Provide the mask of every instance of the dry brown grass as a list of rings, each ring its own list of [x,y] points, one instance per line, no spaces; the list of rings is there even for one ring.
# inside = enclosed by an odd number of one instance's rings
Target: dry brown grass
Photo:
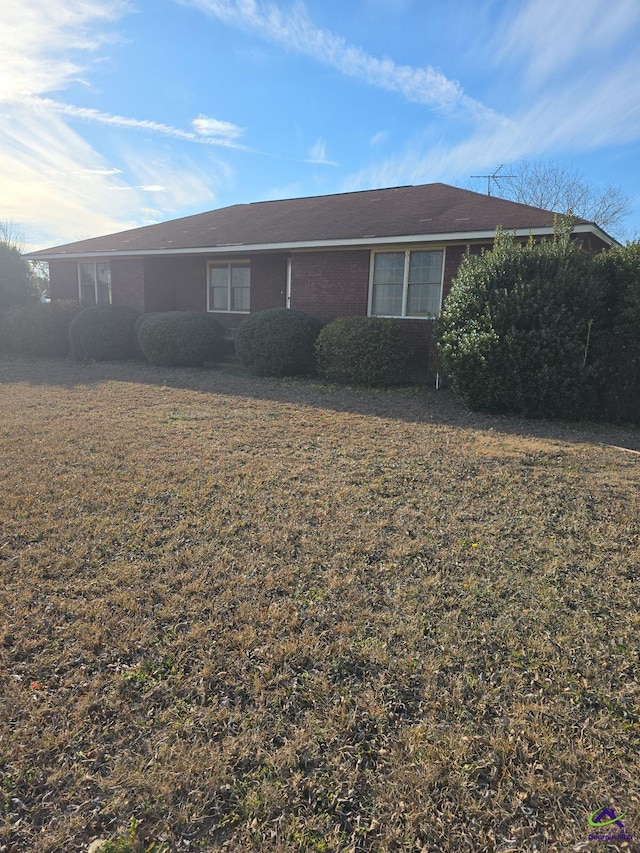
[[[578,428],[469,414],[446,392],[415,390],[384,392],[345,391],[312,383],[252,380],[237,370],[191,371],[147,367],[0,361],[1,528],[0,731],[0,851],[83,851],[95,837],[116,838],[110,850],[300,851],[560,851],[600,848],[589,840],[588,813],[608,803],[627,815],[625,828],[640,838],[639,519],[638,465],[639,433],[586,425]]]

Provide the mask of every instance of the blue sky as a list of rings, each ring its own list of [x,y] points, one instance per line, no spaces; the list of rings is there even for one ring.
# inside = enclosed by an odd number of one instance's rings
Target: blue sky
[[[470,178],[524,158],[554,160],[580,170],[592,184],[620,186],[632,199],[633,211],[625,224],[630,236],[640,235],[640,2],[636,0],[430,0],[54,0],[3,0],[0,10],[0,218],[18,224],[34,249],[242,202],[441,181],[486,192],[486,181]]]

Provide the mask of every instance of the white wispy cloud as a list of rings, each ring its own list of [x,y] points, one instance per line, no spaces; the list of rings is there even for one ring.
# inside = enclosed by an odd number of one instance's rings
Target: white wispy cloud
[[[103,168],[97,168],[85,169],[81,172],[85,174],[90,174],[104,176],[108,176],[118,174],[122,174],[122,170],[114,167],[107,167]]]
[[[118,19],[128,7],[122,0],[67,0],[63,3],[49,0],[3,0],[0,9],[0,100],[62,90],[83,75],[87,58],[111,37],[104,27]]]
[[[19,222],[32,245],[39,246],[65,242],[82,236],[118,231],[163,217],[168,218],[194,206],[213,206],[219,184],[229,180],[230,169],[208,153],[198,164],[181,151],[168,155],[164,146],[160,156],[152,144],[156,136],[204,146],[250,150],[236,143],[230,126],[216,137],[150,120],[128,117],[66,103],[65,99],[51,96],[90,78],[92,65],[101,59],[104,46],[118,37],[114,24],[130,7],[121,0],[34,0],[4,0],[0,5],[0,172],[2,215]],[[147,134],[143,142],[107,157],[84,139],[80,129],[71,125],[88,122]]]
[[[193,143],[209,145],[256,153],[255,149],[232,141],[227,138],[213,137],[185,130],[151,120],[127,117],[115,114],[108,113],[92,108],[80,107],[49,98],[33,97],[25,97],[20,99],[21,104],[34,110],[41,110],[52,111],[79,120],[83,120],[100,124],[158,134]],[[224,125],[229,123],[219,122]]]
[[[9,216],[20,223],[30,241],[39,245],[73,239],[81,226],[83,233],[107,233],[135,224],[135,207],[124,209],[109,192],[111,178],[98,173],[109,164],[98,165],[103,159],[92,147],[70,129],[59,115],[51,114],[44,123],[41,115],[15,105],[11,111],[10,120],[0,123],[0,180],[3,208]]]
[[[379,131],[372,136],[370,140],[370,145],[375,146],[381,144],[388,136],[388,131]]]
[[[217,119],[200,114],[197,118],[193,120],[192,124],[196,133],[204,137],[222,139],[233,141],[239,138],[245,133],[245,129],[237,125],[230,122]]]
[[[451,80],[431,66],[417,67],[396,64],[392,59],[375,57],[330,31],[314,25],[301,1],[285,11],[275,4],[256,0],[180,0],[183,4],[192,6],[212,15],[227,24],[254,31],[288,50],[302,54],[334,68],[344,75],[362,80],[369,85],[399,94],[409,101],[448,111],[461,110],[481,120],[499,121],[500,117],[482,104],[466,95],[458,82]]]
[[[531,0],[509,24],[508,32],[513,31],[513,44],[507,40],[507,52],[518,51],[517,69],[510,65],[511,85],[516,91],[531,88],[533,77],[538,81],[551,75],[554,84],[523,95],[520,99],[524,106],[514,111],[506,122],[480,126],[458,141],[433,143],[415,136],[400,152],[354,173],[344,182],[347,189],[449,180],[467,181],[470,175],[495,169],[498,164],[526,158],[569,156],[640,141],[640,100],[637,95],[637,82],[640,77],[640,55],[634,46],[640,20],[640,4],[635,3],[632,15],[627,0],[612,3],[610,20],[604,22],[604,5],[598,0],[586,0],[578,6],[571,0],[567,2],[576,18],[584,13],[591,22],[596,11],[602,13],[604,33],[590,35],[583,44],[577,34],[582,32],[581,24],[563,24],[565,7],[548,0]],[[610,53],[607,75],[584,72],[576,74],[565,68],[567,55],[570,63],[588,63],[589,51],[595,49],[596,42]],[[539,47],[543,54],[539,60],[529,58]],[[545,55],[543,43],[547,37],[550,43]],[[528,31],[525,24],[530,20],[532,29]],[[627,27],[623,22],[628,12]]]
[[[210,155],[204,161],[200,158],[195,160],[181,148],[157,148],[151,139],[142,145],[123,141],[119,147],[119,156],[126,165],[126,175],[136,190],[147,192],[162,193],[162,198],[155,197],[152,203],[163,208],[165,217],[169,219],[172,210],[185,208],[196,209],[208,209],[214,205],[217,187],[229,185],[233,177],[233,169],[222,159]],[[147,196],[139,203],[149,206],[149,200]]]
[[[640,4],[635,0],[566,0],[558,4],[557,0],[528,0],[508,22],[506,28],[499,29],[494,55],[497,62],[509,57],[523,59],[527,64],[525,72],[527,82],[533,86],[542,86],[557,74],[564,72],[577,62],[585,61],[590,65],[606,51],[625,38],[640,20]]]
[[[309,157],[304,162],[314,164],[335,166],[338,164],[328,158],[326,152],[326,143],[323,139],[319,139],[312,148],[309,153]]]

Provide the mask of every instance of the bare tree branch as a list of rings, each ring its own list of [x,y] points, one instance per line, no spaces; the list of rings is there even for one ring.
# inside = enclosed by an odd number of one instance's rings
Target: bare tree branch
[[[0,221],[0,241],[7,243],[10,246],[17,249],[23,254],[27,246],[24,231],[13,219],[5,218]]]
[[[533,206],[564,213],[570,211],[579,216],[595,223],[608,232],[620,235],[624,219],[628,216],[631,210],[631,201],[621,188],[611,185],[600,187],[590,184],[580,171],[550,160],[544,161],[523,160],[507,168],[517,177],[503,181],[498,192],[502,197]]]

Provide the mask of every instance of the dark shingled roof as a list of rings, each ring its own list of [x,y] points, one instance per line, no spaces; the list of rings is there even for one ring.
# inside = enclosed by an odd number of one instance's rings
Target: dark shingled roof
[[[83,240],[29,254],[31,258],[71,255],[78,253],[103,254],[130,252],[139,253],[191,249],[195,250],[271,246],[275,245],[285,247],[301,243],[330,242],[413,236],[464,234],[493,231],[499,224],[506,229],[552,229],[554,213],[518,203],[438,183],[423,185],[371,190],[331,195],[241,204],[101,237]]]

